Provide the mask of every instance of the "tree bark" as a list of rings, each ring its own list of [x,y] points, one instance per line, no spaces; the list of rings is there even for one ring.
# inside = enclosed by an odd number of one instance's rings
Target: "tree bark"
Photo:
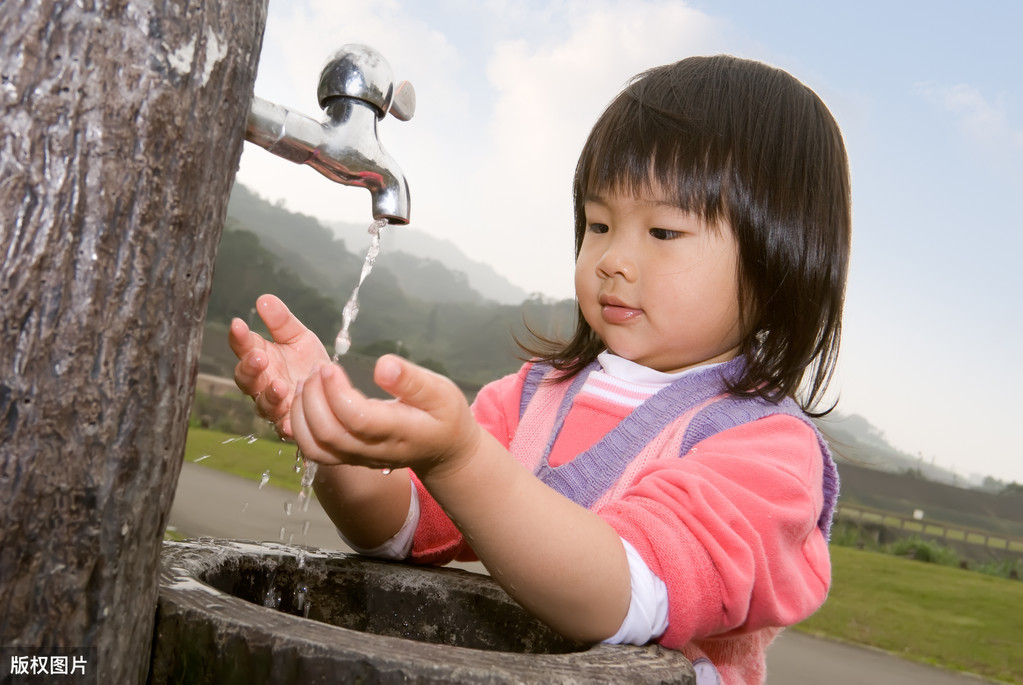
[[[0,647],[25,655],[88,656],[89,679],[112,684],[145,681],[155,610],[160,547],[181,464],[213,265],[241,149],[266,15],[266,0],[4,0],[0,8],[0,333]]]

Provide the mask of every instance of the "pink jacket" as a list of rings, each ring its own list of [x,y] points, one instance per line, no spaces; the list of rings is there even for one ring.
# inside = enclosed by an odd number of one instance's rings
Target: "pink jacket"
[[[707,402],[682,408],[681,414],[633,457],[613,485],[588,505],[638,551],[651,570],[668,586],[669,627],[658,643],[685,652],[690,659],[709,657],[726,683],[760,683],[765,678],[765,649],[782,628],[806,618],[824,603],[831,580],[825,527],[817,524],[829,516],[833,501],[826,505],[824,472],[834,467],[809,423],[786,413],[772,414],[719,432],[699,442],[679,458],[687,427]],[[480,392],[472,408],[478,421],[535,473],[569,383],[543,384],[522,414],[521,399],[528,364],[520,372],[491,383]],[[417,483],[422,515],[413,542],[412,559],[419,563],[444,563],[453,559],[476,559],[472,551],[430,495]],[[566,420],[575,428],[567,440],[580,441],[579,426],[608,424],[599,407],[572,404]],[[598,434],[581,440],[585,445],[601,438]],[[591,421],[578,412],[595,412]]]

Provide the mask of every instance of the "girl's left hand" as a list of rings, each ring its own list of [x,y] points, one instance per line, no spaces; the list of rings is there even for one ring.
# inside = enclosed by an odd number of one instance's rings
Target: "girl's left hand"
[[[395,355],[384,355],[376,364],[374,379],[378,386],[394,396],[394,400],[369,399],[352,386],[341,368],[334,364],[326,364],[309,376],[302,385],[291,410],[293,433],[304,456],[314,461],[326,464],[351,464],[390,469],[409,467],[421,475],[427,473],[438,475],[460,468],[479,449],[481,428],[474,419],[463,394],[452,381]]]

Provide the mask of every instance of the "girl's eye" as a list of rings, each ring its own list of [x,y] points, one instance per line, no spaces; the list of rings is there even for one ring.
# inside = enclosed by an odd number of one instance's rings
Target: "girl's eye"
[[[590,223],[588,227],[589,232],[593,233],[602,234],[607,233],[609,229],[607,225],[598,223]]]
[[[683,235],[681,232],[668,229],[658,228],[651,228],[648,233],[657,240],[675,240]]]

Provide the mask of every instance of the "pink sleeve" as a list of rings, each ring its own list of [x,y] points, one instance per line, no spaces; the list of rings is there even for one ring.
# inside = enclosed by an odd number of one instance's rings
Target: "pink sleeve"
[[[810,615],[824,602],[830,583],[830,563],[826,540],[817,526],[823,503],[821,451],[814,432],[800,420],[781,413],[727,430],[701,442],[685,457],[661,459],[651,465],[621,499],[596,512],[636,548],[652,571],[667,584],[669,600],[669,627],[659,641],[666,647],[679,648],[692,640],[795,623]]]
[[[456,559],[463,561],[477,560],[475,554],[462,538],[461,534],[433,498],[413,475],[413,481],[417,489],[421,507],[419,524],[415,534],[410,558],[415,564],[443,564]],[[519,405],[524,381],[530,365],[526,364],[518,373],[506,376],[483,387],[472,404],[472,410],[477,422],[507,448],[519,423]]]

